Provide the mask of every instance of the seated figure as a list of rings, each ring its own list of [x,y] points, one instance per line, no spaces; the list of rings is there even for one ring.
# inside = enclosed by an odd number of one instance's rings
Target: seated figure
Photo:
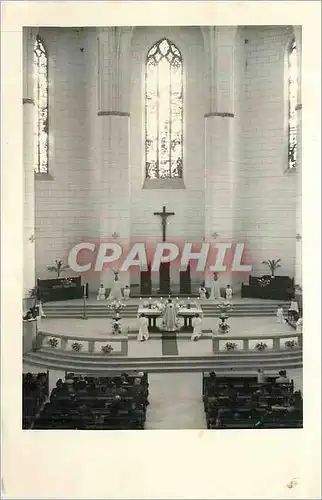
[[[199,288],[199,296],[201,300],[205,300],[206,298],[206,289],[202,284]]]
[[[103,284],[101,284],[98,290],[97,295],[97,300],[105,300],[105,292],[106,294],[105,288]]]
[[[130,289],[128,285],[126,285],[123,291],[123,295],[125,300],[129,300],[130,298]]]

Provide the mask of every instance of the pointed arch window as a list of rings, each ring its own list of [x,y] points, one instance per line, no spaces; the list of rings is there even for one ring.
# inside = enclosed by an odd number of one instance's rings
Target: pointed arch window
[[[146,178],[152,179],[182,178],[183,164],[183,70],[182,57],[178,48],[169,40],[164,38],[153,45],[147,53],[145,68],[145,156]]]
[[[35,121],[36,119],[35,128],[36,133],[35,148],[35,155],[36,159],[35,164],[35,171],[38,173],[48,173],[48,89],[48,56],[43,42],[39,36],[37,36],[35,41],[34,48],[33,68],[34,74],[34,83]]]
[[[298,144],[298,125],[297,121],[298,79],[298,62],[296,41],[293,39],[288,48],[288,169],[295,169],[297,164]]]

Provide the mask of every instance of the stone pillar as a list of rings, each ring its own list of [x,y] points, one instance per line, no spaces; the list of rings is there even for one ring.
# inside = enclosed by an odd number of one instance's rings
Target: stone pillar
[[[130,194],[129,171],[129,123],[130,119],[129,106],[130,74],[130,45],[132,32],[132,28],[112,27],[98,29],[98,48],[99,52],[98,75],[98,105],[99,155],[99,198],[98,202],[99,214],[99,235],[102,240],[114,238],[126,251],[130,238]],[[110,287],[114,277],[113,272],[109,269],[101,272],[101,282],[106,287]],[[121,273],[120,278],[122,286],[129,283],[129,273]]]
[[[35,286],[35,141],[35,120],[34,97],[33,68],[33,55],[35,36],[34,30],[28,28],[24,28],[23,33],[23,157],[24,179],[24,233],[23,290],[23,294],[24,298],[28,297],[28,291]]]
[[[302,287],[302,96],[301,87],[302,79],[301,75],[302,47],[302,31],[301,27],[294,27],[294,32],[297,46],[298,62],[298,78],[299,86],[298,84],[297,125],[297,136],[298,144],[297,159],[296,172],[295,174],[297,178],[296,187],[296,231],[297,235],[296,242],[295,267],[295,285]],[[300,304],[302,304],[301,297],[298,297]]]
[[[205,115],[205,147],[206,197],[205,204],[206,208],[205,215],[205,240],[213,243],[220,242],[231,242],[233,238],[234,185],[236,162],[234,144],[236,140],[235,109],[235,66],[236,50],[235,50],[237,27],[215,27],[211,26],[203,29],[206,50],[209,64],[208,75],[209,90],[208,111]],[[232,276],[230,272],[223,273],[219,273],[219,283],[222,287],[231,282]]]

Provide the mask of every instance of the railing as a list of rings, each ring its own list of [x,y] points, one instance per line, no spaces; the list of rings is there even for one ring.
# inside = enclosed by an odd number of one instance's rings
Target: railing
[[[127,335],[117,334],[105,337],[92,338],[82,337],[74,335],[59,334],[40,331],[37,334],[36,341],[34,347],[35,351],[42,348],[70,352],[82,353],[124,355],[125,353],[125,343],[127,347],[128,340]],[[105,346],[109,346],[113,349],[108,353],[109,348]]]
[[[302,333],[295,332],[290,334],[278,335],[256,336],[246,335],[248,336],[232,336],[228,334],[222,335],[215,335],[213,338],[213,352],[224,351],[230,353],[237,350],[237,351],[264,352],[268,350],[272,350],[276,351],[281,350],[286,350],[291,351],[292,348],[296,347],[302,349],[303,343]],[[233,348],[229,349],[226,345],[227,343],[236,344]],[[256,346],[259,344],[266,344],[266,346],[262,349]],[[286,341],[291,341],[290,345],[284,345]]]

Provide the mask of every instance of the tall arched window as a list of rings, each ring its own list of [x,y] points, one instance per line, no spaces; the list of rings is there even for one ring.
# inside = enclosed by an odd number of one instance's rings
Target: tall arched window
[[[147,54],[145,70],[145,119],[146,123],[145,144],[146,178],[152,179],[181,178],[183,166],[183,70],[181,53],[175,45],[167,39],[162,39],[154,45]]]
[[[34,100],[35,104],[36,122],[35,126],[36,130],[35,153],[36,156],[35,169],[37,173],[48,173],[48,59],[46,50],[44,44],[39,36],[37,36],[35,41],[34,50],[34,56],[33,65],[35,82],[34,89]]]
[[[288,48],[288,169],[295,169],[297,162],[297,120],[298,76],[298,63],[296,42],[294,38]]]

